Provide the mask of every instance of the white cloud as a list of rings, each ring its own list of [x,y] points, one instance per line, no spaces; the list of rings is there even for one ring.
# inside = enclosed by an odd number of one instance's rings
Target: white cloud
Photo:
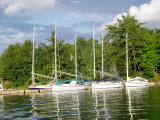
[[[81,14],[77,14],[72,12],[68,14],[70,15],[68,16],[70,16],[74,18],[83,18],[85,17]]]
[[[19,15],[23,15],[30,14],[36,12],[44,12],[50,10],[55,6],[56,2],[56,0],[3,0],[5,1],[0,1],[0,5],[2,9],[3,7],[4,11],[4,14],[7,15],[11,16],[16,15],[14,16]]]
[[[131,15],[135,16],[138,21],[139,19],[139,22],[146,22],[144,23],[148,22],[147,23],[145,26],[150,28],[154,28],[152,29],[159,27],[160,27],[160,14],[159,16],[160,10],[160,1],[158,0],[151,0],[151,2],[147,4],[147,3],[141,5],[137,7],[135,6],[131,6],[128,13],[130,14]],[[101,26],[96,28],[96,31],[99,32],[104,32],[104,29],[107,27],[104,25],[112,25],[116,23],[117,23],[117,18],[120,19],[121,19],[122,14],[123,15],[126,15],[127,13],[123,13],[121,14],[117,14],[112,20]]]
[[[160,21],[160,15],[159,17],[160,9],[160,1],[158,0],[153,0],[148,4],[143,4],[138,7],[134,6],[131,6],[129,10],[129,14],[136,16],[138,20],[145,22]]]
[[[78,0],[74,0],[70,2],[73,4],[78,4],[82,1]]]
[[[106,25],[112,25],[117,23],[117,19],[122,19],[122,15],[127,15],[127,13],[122,13],[124,14],[118,14],[112,19],[113,20],[106,23],[107,24],[103,24],[99,27],[96,27],[95,31],[99,34],[103,33],[107,33],[106,32],[105,28],[106,30]]]
[[[136,16],[137,19],[141,22],[147,22],[146,26],[150,28],[153,28],[160,27],[160,23],[157,27],[158,22],[159,24],[160,22],[160,15],[159,17],[160,9],[160,1],[158,0],[152,0],[151,2],[147,4],[143,4],[138,7],[134,6],[131,6],[129,10],[129,14],[132,15]]]
[[[0,37],[0,45],[4,45],[13,44],[19,42],[17,43],[21,43],[25,40],[32,39],[32,33],[28,33],[22,32],[16,29],[10,28],[2,28],[0,25],[0,33],[4,33],[6,34],[1,34]]]
[[[104,13],[98,14],[100,13],[95,13],[89,14],[91,13],[87,14],[89,13],[79,13],[79,14],[71,12],[70,14],[69,12],[69,16],[72,18],[77,19],[88,19],[92,21],[98,22],[99,21],[103,21],[109,18],[111,18],[112,15]]]
[[[33,38],[33,30],[32,30],[29,32],[24,32],[20,30],[11,28],[8,28],[0,26],[0,54],[6,49],[8,45],[18,43],[22,44],[20,43],[22,43],[26,40],[32,40]],[[45,29],[42,27],[36,27],[35,38],[35,42],[39,44],[42,40],[43,38],[43,40],[46,39],[46,35],[45,37],[42,37],[46,34],[40,31],[42,31]]]
[[[70,17],[65,17],[64,20],[72,20],[72,18]]]

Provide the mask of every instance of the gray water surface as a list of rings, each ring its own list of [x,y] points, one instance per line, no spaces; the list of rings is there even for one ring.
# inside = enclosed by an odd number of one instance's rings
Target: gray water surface
[[[40,93],[24,95],[8,95],[0,96],[0,120],[98,120],[155,120],[160,120],[160,87],[154,86],[155,87],[132,88],[117,88],[98,90],[92,90],[76,91],[64,92],[44,93]]]

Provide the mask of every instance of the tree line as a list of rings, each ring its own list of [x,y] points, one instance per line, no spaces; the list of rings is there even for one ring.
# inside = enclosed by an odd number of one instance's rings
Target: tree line
[[[115,74],[119,76],[124,79],[126,78],[126,33],[128,33],[128,42],[129,64],[129,77],[141,76],[150,79],[154,78],[158,74],[160,66],[160,29],[151,30],[143,26],[143,25],[147,23],[141,23],[133,16],[127,15],[121,17],[124,19],[117,19],[117,23],[113,25],[106,25],[106,33],[104,36],[104,70],[105,72]],[[13,87],[15,88],[21,86],[28,86],[31,82],[32,55],[32,40],[27,40],[22,44],[17,43],[9,45],[7,49],[4,51],[0,57],[0,77],[11,82],[13,84],[7,87]],[[48,40],[51,44],[40,43],[35,49],[35,71],[36,73],[50,76],[54,76],[54,47],[55,31],[52,31],[51,35]],[[77,53],[78,75],[82,75],[84,80],[93,80],[93,38],[87,39],[83,37],[77,37]],[[66,43],[64,39],[57,38],[58,42],[57,43],[57,66],[59,71],[75,74],[75,47],[74,43]],[[96,71],[101,71],[102,67],[102,44],[101,40],[96,39],[95,41]],[[70,79],[74,77],[64,75],[62,74],[58,74],[58,78],[62,80]],[[42,81],[47,81],[40,77],[36,78],[37,82]],[[101,74],[96,74],[97,79],[101,78]]]

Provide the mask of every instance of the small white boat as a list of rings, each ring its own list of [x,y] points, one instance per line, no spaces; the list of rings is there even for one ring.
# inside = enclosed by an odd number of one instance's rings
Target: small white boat
[[[87,89],[87,86],[77,84],[77,81],[74,80],[72,81],[68,84],[53,84],[52,87],[52,92],[59,91],[72,91],[83,90]],[[57,44],[56,35],[56,22],[55,24],[55,49],[54,47],[55,53],[55,65],[54,69],[55,67],[54,73],[55,71],[55,80],[57,80],[57,57],[56,53],[57,49],[56,42]],[[76,45],[76,34],[75,37],[75,73],[76,75],[75,75],[77,79],[77,55],[76,52],[77,54]]]
[[[52,90],[53,92],[60,91],[74,91],[81,90],[85,90],[88,88],[84,85],[81,85],[77,84],[77,81],[71,81],[70,84],[53,84],[52,86]]]
[[[122,87],[122,82],[112,82],[108,81],[110,82],[104,82],[92,83],[91,87],[92,85],[92,89],[99,89],[112,88],[117,88]]]
[[[128,35],[126,32],[126,73],[127,79],[125,83],[125,86],[128,87],[136,87],[145,86],[149,85],[148,80],[144,78],[140,77],[130,78],[129,77],[128,73],[129,75],[128,65]]]
[[[0,91],[3,91],[2,79],[1,77],[0,80],[1,78],[0,83]]]
[[[114,88],[121,87],[122,86],[122,82],[108,81],[104,81],[106,82],[93,82],[91,85],[92,89],[101,89],[110,88]],[[94,32],[94,25],[93,27],[93,52],[94,58],[93,56],[94,66],[93,64],[94,68],[94,71],[93,69],[94,75],[94,80],[96,77],[96,72],[99,72],[97,71],[96,71],[95,58],[95,47]],[[102,78],[104,78],[104,72],[105,74],[104,69],[104,54],[103,56],[104,53],[103,48],[104,50],[103,39],[103,33],[102,35],[102,71],[100,73],[102,74]]]
[[[0,91],[3,91],[3,87],[1,83],[0,86]]]
[[[125,82],[125,86],[128,87],[134,87],[147,86],[148,84],[149,83],[138,81],[127,81],[129,82]]]
[[[34,26],[33,32],[33,36],[32,49],[32,74],[31,72],[32,76],[32,85],[29,86],[29,89],[51,89],[52,85],[51,83],[45,85],[41,84],[43,85],[38,84],[40,85],[36,85],[35,80],[35,76],[33,75],[41,76],[42,78],[42,76],[47,78],[51,78],[51,77],[43,75],[42,75],[35,73],[35,67],[34,69],[35,63],[35,59],[34,61],[35,57],[35,47],[34,40],[35,32],[35,28]]]
[[[128,82],[125,82],[125,86],[128,87],[134,87],[147,86],[149,84],[147,79],[140,77],[136,77],[134,78],[130,78],[126,81]]]

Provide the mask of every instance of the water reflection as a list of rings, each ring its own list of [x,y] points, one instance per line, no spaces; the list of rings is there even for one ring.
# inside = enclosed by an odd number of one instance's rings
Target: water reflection
[[[100,118],[105,118],[107,120],[111,117],[110,116],[107,110],[106,99],[106,97],[105,90],[93,90],[93,93],[95,97],[95,104],[96,116],[96,120],[98,120]],[[99,98],[99,95],[103,95],[101,96]],[[100,113],[105,112],[102,114]]]
[[[129,109],[130,119],[133,120],[132,110],[132,106],[131,103],[132,105],[131,101],[130,88],[127,88],[128,99],[128,103],[129,107],[128,106]]]
[[[54,92],[53,94],[53,98],[55,97],[56,102],[57,114],[56,114],[59,119],[63,119],[63,117],[71,118],[81,120],[80,102],[81,96],[80,92],[78,91],[68,91],[66,92]]]
[[[107,120],[113,118],[114,115],[111,114],[113,113],[109,111],[116,111],[113,109],[115,109],[114,105],[118,105],[119,103],[119,98],[121,98],[122,94],[122,88],[110,88],[108,89],[96,89],[92,91],[92,93],[95,97],[95,108],[97,112],[97,116],[96,119],[102,118]],[[110,104],[114,104],[113,106]]]
[[[145,93],[146,95],[146,92],[145,91],[149,88],[147,87],[128,87],[127,86],[126,91],[128,98],[128,109],[130,117],[130,120],[134,120],[134,115],[135,117],[138,115],[135,115],[140,113],[136,112],[141,110],[142,111],[143,109],[141,104],[145,103],[143,101],[143,97]]]
[[[37,95],[33,94],[31,96],[31,104],[32,108],[30,112],[34,115],[32,117],[36,116],[37,114],[36,110],[37,110],[35,98],[35,96]]]
[[[3,95],[0,95],[0,112],[2,112],[4,107],[3,102]]]
[[[151,120],[160,120],[159,112],[160,114],[160,87],[146,87],[144,88],[113,88],[101,90],[95,89],[97,90],[75,91],[60,92],[50,93],[41,93],[21,95],[8,95],[0,96],[0,119],[5,120],[37,120],[41,119],[52,120],[72,119],[77,120],[88,120],[93,119],[100,120],[98,119],[107,120],[136,120],[140,119]]]

